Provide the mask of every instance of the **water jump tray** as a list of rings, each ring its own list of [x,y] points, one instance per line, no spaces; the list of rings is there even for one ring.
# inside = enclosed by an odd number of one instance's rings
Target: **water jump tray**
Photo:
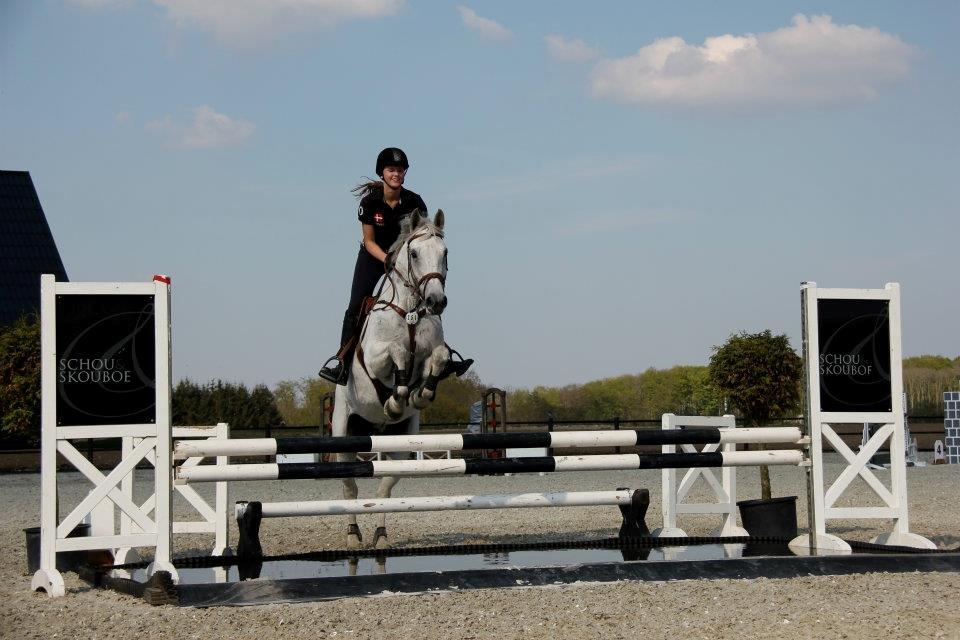
[[[652,581],[708,579],[787,578],[808,575],[836,575],[873,572],[960,571],[960,551],[925,552],[853,542],[854,554],[802,556],[792,554],[785,538],[670,538],[608,539],[518,544],[494,544],[372,550],[339,550],[242,560],[231,556],[175,559],[179,581],[175,584],[170,574],[161,570],[148,579],[146,563],[80,568],[80,577],[94,585],[142,598],[149,603],[196,607],[239,606],[316,601],[406,593],[444,592],[471,589],[558,585],[581,582]]]

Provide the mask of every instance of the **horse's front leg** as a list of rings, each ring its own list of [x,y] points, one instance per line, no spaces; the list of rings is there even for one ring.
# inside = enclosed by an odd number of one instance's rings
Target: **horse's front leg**
[[[358,549],[361,547],[362,537],[358,524],[356,514],[348,514],[348,528],[346,544],[348,549]],[[351,478],[343,478],[343,496],[345,500],[353,500],[357,498],[358,494],[358,487],[355,479]],[[338,453],[336,456],[338,462],[356,462],[356,454],[352,453]]]
[[[450,357],[449,350],[442,342],[434,349],[424,363],[423,383],[411,396],[411,403],[418,409],[423,409],[433,400],[440,380],[439,376],[445,368]]]
[[[409,383],[411,370],[413,363],[413,356],[403,345],[395,342],[388,347],[389,358],[394,368],[394,379],[395,385],[394,392],[384,405],[384,414],[391,419],[397,419],[402,415],[408,398],[410,394]]]

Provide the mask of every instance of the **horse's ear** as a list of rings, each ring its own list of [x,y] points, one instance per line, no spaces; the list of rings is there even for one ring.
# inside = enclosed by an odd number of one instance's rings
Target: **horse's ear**
[[[433,223],[436,228],[442,231],[444,226],[445,220],[444,213],[442,209],[438,209],[435,215]]]
[[[421,212],[416,208],[408,217],[410,224],[410,231],[414,230],[421,224],[422,220]]]

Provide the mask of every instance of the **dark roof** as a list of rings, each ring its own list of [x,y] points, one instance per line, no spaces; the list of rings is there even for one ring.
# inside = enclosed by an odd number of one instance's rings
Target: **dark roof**
[[[0,326],[11,324],[27,311],[39,310],[40,296],[40,275],[44,273],[54,273],[58,281],[67,281],[67,275],[29,173],[24,171],[0,171]]]

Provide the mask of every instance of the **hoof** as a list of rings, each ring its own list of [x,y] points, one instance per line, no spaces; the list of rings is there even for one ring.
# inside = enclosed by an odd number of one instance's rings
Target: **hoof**
[[[389,419],[394,420],[399,419],[403,414],[405,402],[401,400],[398,401],[395,397],[391,396],[384,405],[384,413]]]
[[[390,545],[388,539],[385,527],[377,527],[375,534],[375,539],[374,546],[378,549],[382,549],[389,548]]]
[[[410,390],[408,386],[398,386],[395,390],[395,395],[401,398],[406,398],[410,395]]]
[[[384,414],[388,419],[393,420],[397,420],[403,415],[403,411],[392,412],[386,405],[384,408]]]
[[[425,408],[429,405],[429,400],[424,399],[420,393],[415,393],[411,399],[411,404],[417,409],[421,410]]]
[[[387,416],[391,420],[399,420],[402,415],[403,417],[403,407],[394,411],[390,410],[390,402],[391,401],[387,400],[387,404],[383,405],[383,415]]]
[[[362,545],[362,535],[357,524],[352,524],[348,526],[348,532],[346,542],[347,549],[360,549]]]

